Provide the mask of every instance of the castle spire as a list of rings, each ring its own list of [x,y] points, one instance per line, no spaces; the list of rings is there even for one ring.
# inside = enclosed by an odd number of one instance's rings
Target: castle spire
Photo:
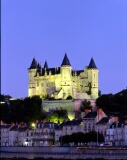
[[[65,54],[64,58],[61,65],[62,66],[67,65],[71,66],[71,65],[66,53]]]
[[[48,66],[47,61],[45,61],[44,68],[48,69]]]
[[[93,58],[91,58],[88,68],[89,69],[97,69],[95,62],[94,62]]]
[[[36,69],[37,67],[37,62],[34,57],[33,59],[29,69]]]

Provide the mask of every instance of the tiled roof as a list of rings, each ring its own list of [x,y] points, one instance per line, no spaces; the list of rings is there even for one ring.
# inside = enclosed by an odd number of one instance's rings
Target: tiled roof
[[[78,76],[80,75],[80,73],[84,72],[84,70],[78,70],[76,71]]]
[[[59,124],[55,126],[55,130],[59,130],[62,129],[62,128],[64,124],[62,123],[63,124]]]
[[[97,111],[93,111],[95,112],[90,112],[86,115],[82,118],[84,119],[85,118],[96,118],[97,114]]]
[[[39,69],[41,69],[41,64],[39,62],[37,65],[38,70]]]
[[[11,126],[11,124],[8,124],[4,125],[0,125],[0,128],[10,128]]]
[[[20,127],[18,131],[21,132],[25,131],[30,128],[27,126],[24,127]]]
[[[80,124],[82,121],[82,119],[80,119],[78,120],[66,121],[63,126],[78,125],[80,125]]]
[[[51,75],[59,74],[60,74],[60,67],[55,67],[57,68],[49,68],[45,70],[45,68],[42,68],[42,74],[41,72],[40,76],[44,76],[46,71],[47,75],[50,75],[50,73],[51,71]],[[37,76],[36,74],[35,78]],[[40,73],[40,72],[39,71],[39,73]]]
[[[88,69],[97,69],[97,68],[93,59],[92,57],[91,60],[89,64]]]
[[[109,118],[107,117],[103,117],[100,121],[95,124],[103,124],[101,125],[106,124],[107,124],[109,120]]]
[[[36,69],[37,67],[37,62],[34,57],[33,59],[29,69]]]
[[[47,61],[45,61],[44,68],[48,69],[48,66]]]
[[[84,72],[84,70],[72,70],[72,76],[75,75],[75,71],[78,77],[80,74],[80,73]]]
[[[18,125],[16,125],[12,127],[11,126],[10,131],[18,131],[19,127],[18,129]]]
[[[111,124],[110,127],[111,128],[112,128],[115,127],[113,128],[119,127],[117,128],[122,127],[123,124],[124,126],[124,122],[115,122]]]
[[[65,54],[64,58],[61,65],[62,66],[67,65],[71,66],[71,65],[66,53]]]

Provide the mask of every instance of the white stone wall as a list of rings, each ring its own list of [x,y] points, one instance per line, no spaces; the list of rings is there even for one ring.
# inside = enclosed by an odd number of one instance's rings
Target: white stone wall
[[[9,144],[9,131],[8,133],[9,128],[1,128],[0,132],[1,134],[1,146],[8,146]]]
[[[18,146],[18,131],[9,131],[9,146]]]
[[[63,93],[60,98],[65,99],[70,95],[71,96],[74,98],[77,98],[94,99],[98,98],[98,70],[96,69],[89,69],[85,68],[84,71],[81,72],[80,75],[77,75],[77,70],[72,76],[72,67],[70,66],[62,66],[60,69],[60,73],[58,74],[52,75],[51,71],[49,75],[48,75],[45,69],[45,75],[43,76],[39,76],[38,73],[36,77],[34,77],[36,73],[36,69],[29,69],[29,78],[28,92],[28,96],[38,95],[42,96],[44,94],[49,94],[50,96],[55,92],[53,91],[62,89]],[[89,95],[85,92],[89,91],[89,85],[88,87],[89,81],[91,84],[91,95]],[[57,66],[56,69],[57,71]]]
[[[71,120],[75,118],[74,105],[73,101],[71,100],[52,100],[54,101],[48,100],[43,100],[42,103],[42,108],[43,110],[48,112],[50,108],[51,109],[54,109],[52,110],[59,109],[66,109],[68,112],[69,119]]]
[[[126,146],[127,144],[127,123],[124,127],[124,140]]]

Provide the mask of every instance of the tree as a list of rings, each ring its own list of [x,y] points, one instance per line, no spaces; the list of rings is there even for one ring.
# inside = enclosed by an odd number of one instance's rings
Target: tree
[[[42,101],[40,97],[38,96],[35,96],[31,97],[27,97],[24,99],[9,100],[9,106],[7,103],[3,103],[5,104],[0,106],[1,108],[1,116],[2,120],[4,120],[7,124],[7,122],[10,123],[13,121],[14,122],[22,122],[22,121],[26,123],[30,123],[37,120],[41,120],[45,119],[45,116],[43,112],[42,111]],[[10,116],[10,121],[9,119]]]
[[[57,110],[52,113],[54,114],[52,114],[46,118],[46,122],[47,121],[55,123],[60,123],[58,122],[63,123],[67,118],[68,120],[68,117],[67,110],[64,110],[60,109],[62,110]]]
[[[92,109],[91,102],[86,100],[85,99],[82,103],[81,107],[80,108],[81,112],[83,112],[87,109],[91,109],[90,110]]]
[[[42,99],[44,99],[44,100],[49,98],[49,95],[47,94],[42,94]]]
[[[124,116],[125,118],[127,114],[127,93],[126,95],[127,91],[125,89],[124,92],[121,92],[114,95],[112,94],[107,94],[103,95],[96,99],[96,104],[98,108],[102,108],[102,109],[108,116],[113,115],[115,115],[119,116],[121,120],[124,120]]]
[[[64,143],[68,143],[73,142],[77,145],[77,143],[81,143],[82,142],[87,144],[89,142],[97,142],[97,132],[93,131],[86,133],[81,132],[73,133],[73,134],[60,137],[59,141]],[[98,142],[104,142],[104,136],[102,134],[98,133]]]
[[[72,99],[72,95],[71,97],[70,95],[66,98],[67,100]]]

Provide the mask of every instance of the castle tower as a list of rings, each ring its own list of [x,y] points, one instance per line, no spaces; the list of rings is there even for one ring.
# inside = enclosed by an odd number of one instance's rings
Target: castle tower
[[[45,61],[44,66],[44,68],[48,69],[48,66],[47,61]]]
[[[63,92],[63,99],[66,99],[69,95],[72,96],[72,68],[69,60],[66,53],[65,54],[65,55],[61,65],[61,85]]]
[[[35,87],[36,87],[35,84],[34,76],[36,75],[38,65],[36,60],[35,59],[34,57],[30,66],[30,68],[28,68],[28,77],[29,75],[28,80],[29,81],[28,88],[28,96],[32,96],[37,94],[36,93],[35,90],[36,92]]]
[[[88,85],[91,93],[91,97],[94,99],[98,98],[98,72],[99,72],[93,59],[94,58],[91,58],[88,68]]]

